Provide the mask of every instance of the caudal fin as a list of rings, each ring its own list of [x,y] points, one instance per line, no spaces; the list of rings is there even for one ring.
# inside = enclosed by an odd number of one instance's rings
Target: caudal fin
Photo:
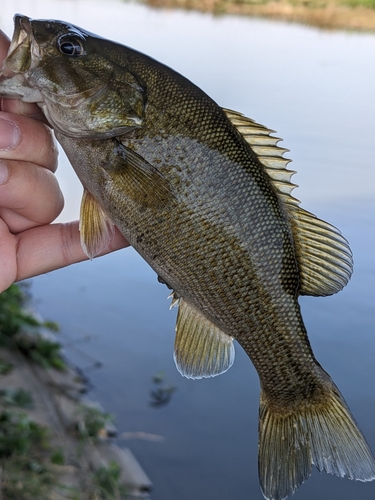
[[[294,492],[310,475],[313,464],[321,471],[358,481],[370,481],[375,479],[375,461],[369,448],[361,432],[358,428],[345,402],[337,388],[333,386],[332,390],[325,403],[321,403],[314,405],[304,405],[299,409],[288,412],[276,412],[270,406],[262,393],[260,404],[259,435],[259,475],[262,492],[265,498],[269,500],[281,500],[286,498]]]

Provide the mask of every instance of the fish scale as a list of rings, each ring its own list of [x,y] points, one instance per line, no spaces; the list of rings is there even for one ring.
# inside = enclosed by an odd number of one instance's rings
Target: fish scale
[[[61,21],[32,20],[16,15],[14,36],[0,76],[0,95],[38,102],[84,187],[80,224],[82,247],[91,259],[109,243],[115,225],[158,274],[160,281],[172,289],[172,306],[178,306],[174,355],[178,370],[188,378],[212,377],[228,370],[234,361],[233,337],[239,342],[257,369],[261,386],[259,418],[259,478],[263,495],[270,500],[282,500],[294,492],[310,475],[313,463],[319,470],[361,481],[372,481],[375,477],[375,461],[339,390],[314,357],[300,311],[298,295],[323,296],[338,292],[348,283],[352,272],[352,256],[348,243],[337,229],[301,208],[291,193],[295,186],[290,180],[294,172],[287,169],[288,161],[271,130],[236,112],[221,108],[194,84],[164,65],[132,49],[101,38],[77,27]]]

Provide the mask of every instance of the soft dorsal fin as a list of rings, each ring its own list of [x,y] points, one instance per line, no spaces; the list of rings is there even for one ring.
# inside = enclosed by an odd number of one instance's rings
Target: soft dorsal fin
[[[353,268],[352,254],[347,240],[343,237],[338,229],[299,207],[290,206],[289,211],[297,257],[300,264],[300,295],[306,295],[325,296],[334,294],[346,286],[351,276]]]
[[[182,375],[188,378],[195,379],[213,377],[225,372],[232,366],[235,356],[234,351],[233,338],[224,333],[205,317],[196,309],[188,304],[182,299],[178,299],[178,304],[179,308],[176,326],[176,336],[174,350],[174,357],[177,368]],[[177,300],[174,294],[172,294],[173,301],[171,305],[176,305]]]
[[[353,267],[352,254],[348,242],[335,227],[319,219],[312,214],[299,207],[299,201],[291,195],[292,190],[298,186],[291,182],[291,177],[297,172],[286,169],[290,160],[282,157],[287,150],[276,145],[281,139],[270,135],[273,131],[263,126],[235,111],[224,109],[226,115],[248,143],[264,167],[279,195],[290,221],[300,273],[300,295],[324,296],[333,294],[341,290],[348,282],[351,276]]]
[[[84,252],[91,260],[108,246],[114,234],[114,225],[112,222],[103,211],[98,203],[92,195],[85,189],[82,197],[80,213],[80,222],[79,226],[80,232],[81,245]]]

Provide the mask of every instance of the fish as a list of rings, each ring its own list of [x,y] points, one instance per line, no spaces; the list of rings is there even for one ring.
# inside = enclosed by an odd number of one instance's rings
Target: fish
[[[88,257],[93,258],[109,244],[115,226],[156,272],[159,280],[170,288],[171,307],[178,306],[174,355],[177,368],[183,376],[194,379],[216,376],[228,370],[234,361],[234,339],[244,349],[258,372],[260,383],[258,466],[261,491],[267,500],[287,499],[310,475],[313,465],[320,471],[359,481],[372,481],[375,477],[375,460],[344,399],[331,378],[314,357],[297,299],[302,295],[326,296],[336,293],[348,284],[353,268],[352,254],[348,243],[338,229],[304,209],[293,195],[292,171],[273,131],[238,112],[221,107],[193,83],[167,66],[133,49],[102,38],[70,23],[53,20],[35,20],[16,14],[13,38],[1,70],[0,95],[39,104],[84,188],[80,216],[81,245]]]

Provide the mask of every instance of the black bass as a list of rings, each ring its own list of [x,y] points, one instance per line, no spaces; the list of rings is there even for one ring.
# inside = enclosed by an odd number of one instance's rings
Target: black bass
[[[132,49],[101,38],[75,26],[60,21],[34,20],[17,15],[12,43],[2,69],[0,94],[39,104],[85,188],[81,208],[81,244],[90,258],[108,245],[114,224],[172,290],[172,305],[178,306],[174,356],[179,371],[188,378],[210,377],[226,371],[234,360],[233,338],[240,343],[258,370],[261,387],[259,426],[259,475],[263,495],[268,499],[281,500],[291,494],[310,475],[313,464],[321,471],[362,481],[375,479],[375,461],[344,400],[333,382],[314,357],[301,315],[297,297],[302,294],[320,296],[336,293],[346,285],[352,272],[352,256],[347,242],[335,228],[299,207],[299,203],[292,195],[291,171],[286,168],[288,162],[271,131],[238,113],[221,108],[196,86],[169,68]]]

